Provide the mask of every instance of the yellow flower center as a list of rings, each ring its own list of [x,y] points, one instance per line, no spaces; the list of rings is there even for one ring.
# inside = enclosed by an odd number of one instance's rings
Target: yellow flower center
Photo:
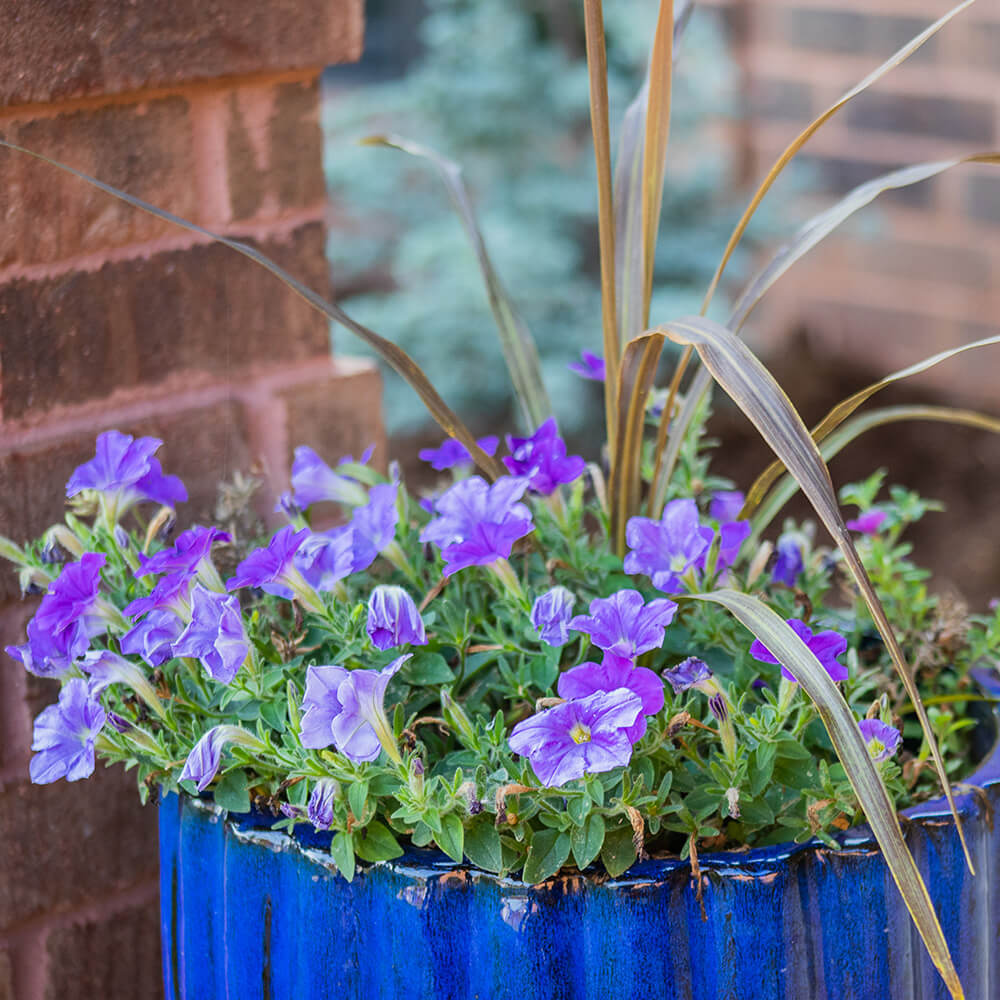
[[[581,722],[576,722],[570,731],[570,736],[577,745],[591,740],[591,730]]]

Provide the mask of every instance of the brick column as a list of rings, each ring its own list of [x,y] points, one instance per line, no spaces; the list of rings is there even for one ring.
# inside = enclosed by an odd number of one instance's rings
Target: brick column
[[[327,324],[273,278],[239,255],[130,208],[42,163],[0,150],[0,534],[26,540],[62,517],[62,487],[72,468],[92,455],[95,434],[109,427],[163,438],[163,466],[183,478],[190,492],[187,520],[210,518],[219,481],[256,466],[271,495],[285,481],[293,445],[306,441],[331,458],[385,441],[379,419],[379,377],[369,363],[330,358]],[[214,0],[204,3],[42,1],[17,5],[0,35],[0,132],[5,138],[68,163],[210,229],[253,242],[313,288],[327,291],[318,76],[326,63],[358,58],[362,35],[361,0]],[[155,812],[138,806],[133,777],[112,770],[80,784],[26,785],[32,717],[54,697],[54,685],[31,677],[0,652],[0,1000],[87,997],[130,1000],[159,996]],[[19,641],[33,608],[20,600],[14,575],[0,571],[0,645]]]
[[[753,326],[757,345],[776,354],[791,331],[805,326],[818,354],[848,356],[854,364],[880,375],[934,353],[1000,331],[1000,167],[964,166],[912,187],[885,194],[802,261],[770,291]],[[1000,141],[1000,18],[995,7],[980,4],[957,16],[915,54],[838,113],[811,139],[797,159],[809,169],[802,177],[814,197],[803,203],[788,186],[779,184],[765,203],[791,221],[800,222],[858,184],[902,166],[996,148]],[[747,82],[748,123],[744,136],[755,179],[760,180],[785,146],[804,126],[899,47],[942,15],[949,5],[921,0],[715,0],[718,7],[744,9],[746,32],[738,54]],[[960,401],[977,405],[996,403],[996,354],[970,353],[912,381]]]

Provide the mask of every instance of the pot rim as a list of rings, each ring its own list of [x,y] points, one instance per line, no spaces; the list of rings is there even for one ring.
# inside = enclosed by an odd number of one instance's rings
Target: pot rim
[[[292,847],[308,854],[328,867],[333,864],[319,854],[328,850],[332,834],[316,831],[305,825],[296,828],[293,834],[269,829],[276,820],[262,813],[228,813],[207,797],[189,800],[197,806],[232,824],[238,836],[275,848]],[[761,874],[805,852],[832,852],[831,847],[814,837],[801,843],[789,842],[741,851],[726,851],[698,854],[700,870],[719,874]],[[506,887],[535,888],[519,879],[486,871],[466,862],[455,862],[436,849],[409,846],[400,858],[373,864],[363,863],[362,871],[370,867],[388,868],[400,874],[424,878],[463,870],[476,879],[487,879]],[[990,710],[994,725],[994,742],[973,773],[953,787],[957,812],[966,820],[991,807],[982,801],[981,790],[1000,784],[1000,705]],[[633,864],[620,878],[600,880],[600,884],[611,887],[660,881],[678,871],[691,872],[690,861],[677,858],[653,858]],[[942,796],[903,809],[900,814],[912,825],[927,827],[951,823],[951,815],[946,797]],[[842,853],[869,853],[878,846],[867,825],[861,824],[835,836]],[[994,668],[974,668],[969,673],[986,695],[1000,699],[1000,677]],[[594,881],[582,873],[577,878]]]

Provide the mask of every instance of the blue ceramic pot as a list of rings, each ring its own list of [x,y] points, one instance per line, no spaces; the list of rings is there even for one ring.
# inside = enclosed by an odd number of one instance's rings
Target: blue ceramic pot
[[[277,834],[252,817],[225,817],[208,803],[170,795],[160,806],[161,911],[165,986],[168,1000],[552,1000],[927,1000],[947,997],[874,843],[863,828],[845,833],[841,851],[805,844],[701,857],[703,917],[689,865],[676,860],[639,863],[617,880],[597,883],[576,875],[532,886],[455,865],[438,853],[422,852],[360,871],[350,885],[335,873],[319,837]],[[994,746],[969,782],[983,790],[957,795],[978,875],[969,875],[944,799],[907,810],[907,839],[930,889],[968,1000],[1000,998],[1000,889],[996,876],[1000,838],[992,818],[1000,792],[1000,746]],[[989,693],[1000,694],[996,679],[980,678]]]

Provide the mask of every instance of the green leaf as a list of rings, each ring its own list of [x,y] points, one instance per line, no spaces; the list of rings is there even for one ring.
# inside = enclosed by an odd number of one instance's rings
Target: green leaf
[[[364,860],[371,862],[390,860],[401,856],[403,852],[394,835],[385,825],[378,821],[371,821],[364,829],[353,832],[353,843],[356,854]]]
[[[526,427],[533,431],[552,414],[552,407],[542,377],[537,347],[526,325],[517,312],[494,267],[477,221],[471,198],[463,180],[460,166],[427,147],[396,136],[374,136],[363,141],[367,144],[386,146],[429,161],[439,172],[477,258],[500,337],[500,342]]]
[[[604,842],[605,834],[605,825],[603,817],[598,813],[592,813],[587,818],[582,826],[574,827],[571,833],[571,844],[573,856],[577,867],[582,870],[592,863],[600,852]]]
[[[221,808],[234,813],[246,813],[250,811],[250,802],[247,775],[241,768],[229,772],[219,781],[213,792],[216,804]]]
[[[522,874],[523,880],[531,884],[537,884],[555,875],[567,861],[572,846],[569,833],[548,829],[535,832],[528,847],[528,854]]]
[[[609,875],[614,878],[624,873],[636,860],[637,854],[633,840],[633,831],[630,825],[607,833],[601,852],[601,859]]]
[[[348,804],[355,819],[361,820],[365,813],[369,791],[369,782],[362,780],[354,780],[348,784],[347,790]]]
[[[415,825],[410,838],[413,844],[418,847],[424,847],[430,844],[434,838],[432,832],[426,823],[419,821]]]
[[[268,725],[279,733],[285,731],[286,719],[286,706],[284,702],[280,700],[268,701],[264,702],[260,708],[260,716]]]
[[[504,866],[503,861],[500,836],[494,825],[492,815],[475,821],[465,832],[464,843],[464,852],[473,865],[489,872],[500,873]]]
[[[690,595],[690,599],[714,602],[724,607],[748,628],[795,678],[815,705],[887,864],[931,958],[954,996],[961,997],[962,990],[931,900],[916,864],[903,839],[893,805],[861,734],[858,723],[839,689],[815,656],[785,621],[754,596],[724,589],[706,594]]]
[[[440,849],[453,860],[458,863],[462,863],[463,857],[464,827],[460,818],[454,813],[450,813],[441,817],[441,831],[435,835],[435,841]]]
[[[456,679],[454,673],[449,667],[443,656],[437,653],[424,652],[418,654],[408,661],[400,671],[400,676],[406,683],[416,686],[437,685],[451,683]]]
[[[771,743],[761,743],[754,752],[754,764],[750,769],[749,793],[752,798],[759,796],[767,787],[772,777],[777,751],[775,744]]]
[[[352,837],[345,832],[337,832],[332,839],[330,847],[331,856],[338,870],[347,881],[351,882],[355,873],[355,854]]]

